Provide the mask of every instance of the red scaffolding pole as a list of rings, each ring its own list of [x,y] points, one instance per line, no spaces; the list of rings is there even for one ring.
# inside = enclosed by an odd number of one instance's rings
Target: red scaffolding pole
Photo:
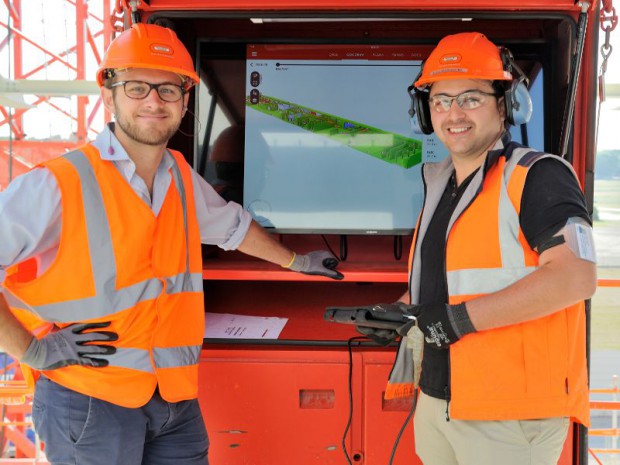
[[[114,28],[109,14],[116,5],[115,0],[45,0],[47,8],[53,3],[56,10],[68,12],[64,22],[75,21],[75,37],[66,37],[71,43],[63,43],[57,39],[71,33],[61,24],[54,25],[54,34],[45,43],[28,32],[43,12],[32,1],[16,0],[3,0],[0,4],[0,51],[4,56],[0,70],[2,80],[49,79],[43,74],[53,65],[56,70],[61,69],[65,80],[94,81],[95,72],[94,67],[100,63],[103,52],[113,38]],[[46,95],[26,96],[30,101],[25,105],[12,105],[12,101],[23,101],[23,95],[4,95],[0,90],[0,167],[0,190],[6,187],[10,180],[40,162],[60,154],[94,137],[109,117],[102,109],[99,95],[70,95],[70,107],[63,100]],[[65,134],[51,134],[47,137],[27,134],[26,128],[36,126],[28,121],[34,121],[35,111],[40,106],[45,106],[51,113],[48,123],[50,128],[65,127]],[[36,64],[32,65],[34,55],[42,57]]]

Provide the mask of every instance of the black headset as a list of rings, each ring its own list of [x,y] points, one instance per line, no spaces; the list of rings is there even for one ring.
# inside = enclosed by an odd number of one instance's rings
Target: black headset
[[[528,89],[529,81],[523,72],[516,64],[512,53],[507,48],[501,47],[500,54],[504,70],[512,74],[514,69],[518,76],[511,81],[500,81],[503,85],[503,92],[506,115],[506,121],[512,125],[520,125],[525,124],[530,120],[532,112],[532,101]],[[434,132],[431,120],[429,101],[429,90],[419,90],[414,85],[423,73],[423,63],[420,71],[412,83],[407,89],[411,102],[409,113],[412,128],[415,133],[428,135]]]

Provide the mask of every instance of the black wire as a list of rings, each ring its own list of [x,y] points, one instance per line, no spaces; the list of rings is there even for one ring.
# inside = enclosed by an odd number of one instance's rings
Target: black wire
[[[346,447],[346,438],[352,422],[353,408],[353,392],[352,388],[353,366],[352,342],[369,340],[370,338],[363,336],[358,336],[348,339],[347,343],[349,358],[348,386],[349,396],[349,413],[346,425],[342,439],[342,450],[349,465],[353,465]],[[399,444],[403,434],[416,409],[418,398],[418,390],[415,388],[414,393],[412,406],[405,420],[398,433],[393,446],[388,465],[392,465]]]
[[[398,235],[396,235],[395,237],[394,235],[394,240],[393,247],[394,257],[396,260],[400,260],[402,256],[403,244],[403,240],[402,236]]]
[[[348,248],[347,237],[344,235],[340,236],[340,253],[337,255],[331,246],[328,242],[325,235],[321,235],[322,238],[327,247],[334,257],[338,257],[340,261],[346,261],[348,254]]]
[[[333,249],[328,242],[326,237],[324,236],[326,235],[321,235],[322,238],[325,244],[328,249],[332,254],[335,257],[337,257],[337,255]]]
[[[348,243],[347,236],[345,235],[341,235],[340,238],[340,260],[342,261],[346,261],[348,254]]]
[[[401,428],[396,438],[392,451],[388,465],[392,465],[400,440],[405,429],[412,417],[416,409],[418,397],[418,390],[415,388],[412,407]]]
[[[357,336],[349,339],[347,343],[349,358],[348,388],[349,392],[349,413],[347,422],[342,439],[342,448],[347,461],[349,465],[353,465],[349,455],[347,451],[346,444],[346,438],[352,422],[353,408],[353,392],[352,387],[353,365],[352,349],[351,345],[353,341],[368,340],[368,338],[363,336]]]

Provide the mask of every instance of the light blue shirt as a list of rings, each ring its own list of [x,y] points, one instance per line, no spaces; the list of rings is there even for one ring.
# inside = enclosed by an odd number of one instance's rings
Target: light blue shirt
[[[38,275],[48,269],[56,256],[60,239],[62,209],[60,192],[55,176],[46,168],[37,168],[15,179],[0,195],[0,283],[4,282],[5,268],[33,257],[38,261]],[[251,221],[251,215],[237,203],[227,202],[197,173],[192,168],[191,172],[198,224],[202,243],[216,245],[225,250],[235,250],[244,239]],[[136,166],[107,125],[92,144],[99,150],[101,158],[112,162],[139,197],[158,215],[171,182],[170,168],[173,164],[172,154],[166,152],[155,174],[152,198],[144,180],[136,174]]]

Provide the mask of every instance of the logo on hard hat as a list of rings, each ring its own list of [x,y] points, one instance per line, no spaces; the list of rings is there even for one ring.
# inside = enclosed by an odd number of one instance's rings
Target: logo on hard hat
[[[174,52],[172,48],[166,45],[162,44],[151,44],[150,49],[154,52],[158,54],[168,55],[172,55]]]
[[[445,73],[468,73],[470,69],[466,68],[457,67],[455,68],[444,68],[432,71],[428,75],[433,76]]]
[[[450,64],[457,63],[461,61],[461,55],[453,53],[444,55],[440,58],[440,62],[443,64]]]

